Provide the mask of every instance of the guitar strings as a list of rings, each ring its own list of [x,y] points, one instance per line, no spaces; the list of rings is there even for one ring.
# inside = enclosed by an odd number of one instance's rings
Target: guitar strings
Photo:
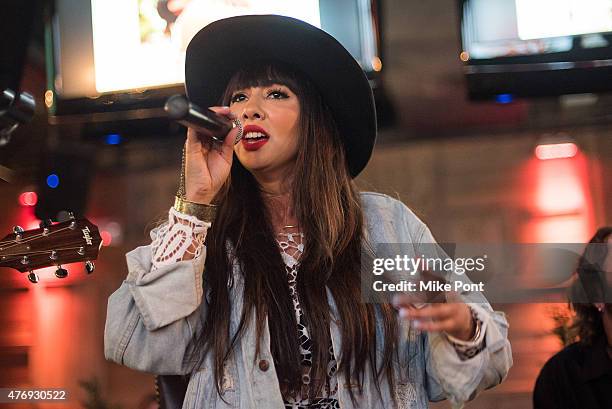
[[[22,244],[27,243],[35,239],[46,236],[42,233],[40,233],[40,234],[29,237],[26,239],[21,241],[17,241],[16,239],[0,242],[0,246],[6,243],[13,243],[13,245],[5,248],[8,248],[6,249]],[[52,232],[48,232],[47,236],[58,233],[67,229],[69,229],[69,227],[64,227]]]
[[[17,253],[5,255],[1,256],[3,257],[14,257],[12,258],[17,259],[25,255],[37,255],[50,253],[53,251],[62,251],[80,249],[80,245],[79,247],[75,247],[63,248],[52,250],[48,250],[32,252],[21,253]],[[2,259],[3,263],[4,262],[9,260]]]
[[[33,240],[41,237],[45,237],[45,236],[44,234],[40,233],[40,234],[29,237],[26,239],[22,241],[12,240],[1,242],[0,241],[0,246],[1,246],[5,243],[12,243],[14,244],[7,246],[9,247],[3,247],[3,250],[9,249],[16,246],[23,244],[28,243]],[[49,232],[46,236],[51,236],[52,235],[63,231],[67,229],[70,229],[70,227],[64,227],[52,232]]]

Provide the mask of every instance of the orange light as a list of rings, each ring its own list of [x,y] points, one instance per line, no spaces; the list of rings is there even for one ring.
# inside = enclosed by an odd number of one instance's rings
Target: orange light
[[[46,107],[50,109],[53,104],[54,95],[52,90],[47,90],[44,95],[44,99],[45,103]]]
[[[32,207],[30,206],[35,206],[37,202],[37,194],[34,192],[24,192],[19,195],[19,199],[18,200],[20,205],[23,206]]]
[[[460,57],[461,61],[466,62],[470,59],[469,53],[465,51],[464,51],[460,53]]]
[[[376,56],[372,60],[372,67],[374,71],[379,72],[382,70],[382,62],[380,58]]]
[[[106,231],[101,231],[100,234],[102,241],[103,246],[108,246],[111,244],[112,240],[112,236],[110,232]]]
[[[570,158],[576,156],[578,149],[577,145],[573,143],[559,143],[557,144],[543,144],[536,146],[535,151],[535,155],[538,159],[543,160]]]

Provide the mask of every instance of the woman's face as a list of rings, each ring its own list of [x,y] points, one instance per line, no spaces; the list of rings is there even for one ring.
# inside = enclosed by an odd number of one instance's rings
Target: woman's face
[[[283,177],[291,173],[295,162],[298,149],[299,131],[300,104],[296,95],[286,86],[278,84],[273,84],[268,86],[247,88],[238,90],[231,95],[230,104],[230,109],[235,116],[240,119],[244,127],[244,135],[241,141],[234,146],[234,150],[242,165],[256,176],[267,177]]]

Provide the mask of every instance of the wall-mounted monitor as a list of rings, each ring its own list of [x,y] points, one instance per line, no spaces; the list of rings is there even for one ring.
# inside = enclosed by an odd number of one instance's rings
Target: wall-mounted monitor
[[[470,97],[474,99],[484,99],[505,94],[528,97],[535,96],[548,96],[572,93],[603,92],[612,90],[612,4],[611,0],[459,0],[462,49],[460,55],[465,64],[464,68]]]
[[[372,0],[56,0],[48,32],[49,82],[48,104],[53,115],[111,112],[160,107],[166,96],[183,89],[185,49],[190,39],[205,25],[226,17],[248,14],[278,14],[298,18],[323,29],[338,39],[351,53],[372,78],[380,68],[378,26]]]

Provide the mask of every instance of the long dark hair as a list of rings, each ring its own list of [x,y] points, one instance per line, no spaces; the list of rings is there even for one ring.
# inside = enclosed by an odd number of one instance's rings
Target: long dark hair
[[[343,373],[348,382],[357,383],[362,394],[365,370],[370,366],[379,395],[383,373],[388,380],[393,397],[395,388],[392,357],[397,351],[397,313],[389,304],[366,304],[361,301],[360,275],[362,250],[370,249],[364,238],[364,220],[359,194],[351,178],[339,132],[331,113],[312,83],[296,70],[279,64],[259,64],[234,74],[228,85],[222,103],[226,106],[234,91],[252,86],[266,86],[276,83],[286,85],[298,96],[301,108],[299,146],[295,167],[292,191],[295,213],[305,237],[305,245],[298,268],[297,288],[303,313],[313,342],[310,397],[317,396],[324,384],[329,360],[330,329],[330,311],[326,290],[329,286],[337,307],[339,325],[342,338],[342,355],[339,359],[338,371]],[[204,275],[205,291],[210,291],[210,300],[205,300],[208,310],[198,342],[203,348],[202,358],[206,353],[214,353],[214,372],[217,390],[220,395],[223,367],[233,348],[248,327],[252,313],[256,315],[256,360],[261,350],[261,338],[267,316],[270,335],[270,346],[279,380],[292,396],[301,390],[302,380],[297,324],[284,265],[271,223],[271,219],[255,178],[234,156],[230,177],[215,199],[219,206],[217,217],[206,237],[207,252]],[[232,265],[235,261],[239,264],[244,282],[244,302],[238,327],[230,333],[230,316],[232,305],[228,287],[232,285]],[[376,351],[377,316],[385,339],[377,341],[384,343],[382,362],[377,362]],[[353,390],[349,389],[351,399],[355,401]],[[228,252],[228,240],[233,250]]]
[[[612,233],[612,227],[601,227],[590,240],[578,262],[577,273],[577,279],[572,286],[571,293],[572,307],[576,313],[572,329],[582,344],[591,345],[594,340],[604,335],[602,314],[592,303],[597,302],[604,302],[608,299],[611,283],[607,282],[603,269],[603,265],[608,253],[607,246],[601,246]],[[612,313],[611,304],[606,304],[606,309]]]

